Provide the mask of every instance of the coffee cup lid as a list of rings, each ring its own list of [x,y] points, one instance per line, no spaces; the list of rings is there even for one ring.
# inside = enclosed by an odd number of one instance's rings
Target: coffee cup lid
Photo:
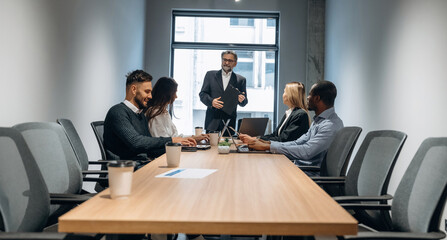
[[[181,143],[178,143],[168,142],[167,141],[166,146],[182,146]]]
[[[111,161],[107,164],[109,168],[110,167],[133,167],[135,166],[135,162],[131,160],[117,160],[115,161]]]
[[[199,127],[195,127],[195,129],[202,129],[202,127],[198,126]]]

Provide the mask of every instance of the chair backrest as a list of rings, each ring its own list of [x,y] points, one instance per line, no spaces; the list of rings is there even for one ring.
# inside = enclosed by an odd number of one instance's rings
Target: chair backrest
[[[423,141],[401,180],[393,198],[391,214],[392,214],[393,229],[398,231],[413,232],[426,232],[439,231],[439,226],[446,199],[447,185],[447,138],[429,138]]]
[[[18,124],[12,127],[21,132],[35,159],[44,179],[49,192],[52,193],[64,193],[79,194],[82,187],[82,179],[81,168],[73,149],[61,125],[53,122],[30,122],[26,123]],[[71,206],[50,205],[50,221],[70,209]]]
[[[390,178],[397,159],[399,155],[407,136],[404,132],[389,130],[380,130],[378,131],[372,131],[367,134],[353,160],[346,177],[345,190],[345,194],[351,196],[377,196],[387,194],[387,190]],[[359,221],[379,230],[387,230],[390,225],[389,215],[384,211],[356,211],[356,217]],[[375,224],[380,223],[380,225]]]
[[[88,162],[89,161],[88,156],[81,139],[73,124],[71,120],[67,119],[57,119],[57,123],[59,123],[63,128],[69,140],[77,158],[82,170],[88,170],[89,165]]]
[[[331,144],[321,165],[321,176],[345,176],[346,174],[347,168],[351,154],[362,130],[361,127],[351,126],[349,127],[345,127],[339,130],[335,136]]]
[[[104,136],[103,138],[104,130],[104,121],[95,121],[90,123],[93,130],[97,140],[100,150],[102,159],[107,161],[107,157],[104,145]]]
[[[50,211],[50,203],[48,191],[43,178],[35,161],[22,135],[16,130],[12,128],[0,128],[0,227],[0,231],[11,232],[24,232],[41,231],[45,225]]]

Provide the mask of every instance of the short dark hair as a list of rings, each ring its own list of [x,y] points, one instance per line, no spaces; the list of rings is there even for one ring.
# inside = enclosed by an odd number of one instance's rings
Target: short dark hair
[[[221,57],[222,59],[225,54],[230,54],[234,56],[235,62],[237,62],[238,57],[235,51],[229,50],[225,50],[227,51],[223,51],[221,54]]]
[[[334,106],[334,102],[337,95],[337,90],[335,85],[331,82],[326,80],[321,80],[323,81],[318,81],[314,87],[312,88],[311,92],[313,96],[320,96],[320,98],[323,102],[323,103],[329,107],[330,107]]]
[[[126,87],[131,85],[132,84],[138,82],[149,82],[153,80],[152,76],[148,73],[142,70],[136,70],[132,72],[129,72],[126,76]]]

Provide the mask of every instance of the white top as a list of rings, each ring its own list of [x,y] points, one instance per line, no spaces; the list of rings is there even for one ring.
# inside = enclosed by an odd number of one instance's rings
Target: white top
[[[290,109],[286,110],[285,115],[286,113],[286,117],[284,121],[278,130],[278,136],[279,136],[283,127],[287,121],[291,114],[293,110],[294,109],[288,108]]]
[[[129,101],[127,100],[125,100],[122,102],[134,112],[138,114],[142,112],[142,109],[140,109],[134,105]]]
[[[176,127],[172,121],[170,114],[165,110],[163,113],[149,120],[149,130],[152,137],[183,137],[182,133],[179,135],[177,130]]]
[[[224,69],[223,71],[222,69],[222,75],[223,89],[225,90],[228,85],[229,82],[231,77],[232,71],[228,72],[230,73],[225,73]]]

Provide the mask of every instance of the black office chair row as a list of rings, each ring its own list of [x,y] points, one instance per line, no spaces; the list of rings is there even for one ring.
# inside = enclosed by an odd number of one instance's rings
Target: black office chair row
[[[447,168],[447,138],[429,139],[424,141],[402,180],[401,185],[407,186],[398,188],[396,196],[406,196],[393,200],[394,208],[386,205],[388,200],[393,199],[392,195],[387,195],[387,190],[392,171],[401,150],[406,139],[407,135],[401,132],[388,130],[368,132],[351,164],[347,173],[347,166],[353,149],[361,131],[360,127],[345,127],[337,133],[320,168],[312,167],[302,167],[303,170],[320,171],[321,177],[313,177],[314,181],[319,184],[344,207],[350,210],[359,222],[371,228],[381,231],[392,231],[394,232],[368,233],[361,232],[358,236],[352,236],[348,238],[371,239],[408,239],[410,235],[417,232],[416,239],[436,239],[444,238],[445,234],[439,231],[440,215],[445,202],[446,180],[437,179],[436,172],[433,177],[426,173],[420,173],[419,165],[413,162],[421,164],[426,156],[421,152],[436,151],[436,155],[427,156],[430,160],[426,164],[439,164],[440,169],[439,174]],[[423,192],[424,186],[430,182],[440,181],[438,187],[432,190],[438,197],[422,210],[409,210],[417,205],[409,206],[408,201],[418,198],[417,192]],[[410,188],[406,179],[424,175],[430,179],[421,185],[413,184]],[[424,210],[426,218],[422,220],[424,227],[415,227],[416,224],[408,224],[413,221],[418,221],[419,215],[410,213],[415,212],[422,214]],[[421,198],[431,197],[423,194]],[[392,209],[399,209],[396,214]],[[393,212],[390,217],[390,208]],[[367,201],[370,204],[362,204]]]
[[[89,198],[89,196],[80,195],[82,183],[81,169],[73,149],[62,127],[56,123],[24,123],[16,125],[11,128],[0,128],[0,239],[97,239],[102,236],[82,236],[50,232],[40,233],[31,233],[42,231],[44,227],[56,222],[58,217],[73,207]]]

